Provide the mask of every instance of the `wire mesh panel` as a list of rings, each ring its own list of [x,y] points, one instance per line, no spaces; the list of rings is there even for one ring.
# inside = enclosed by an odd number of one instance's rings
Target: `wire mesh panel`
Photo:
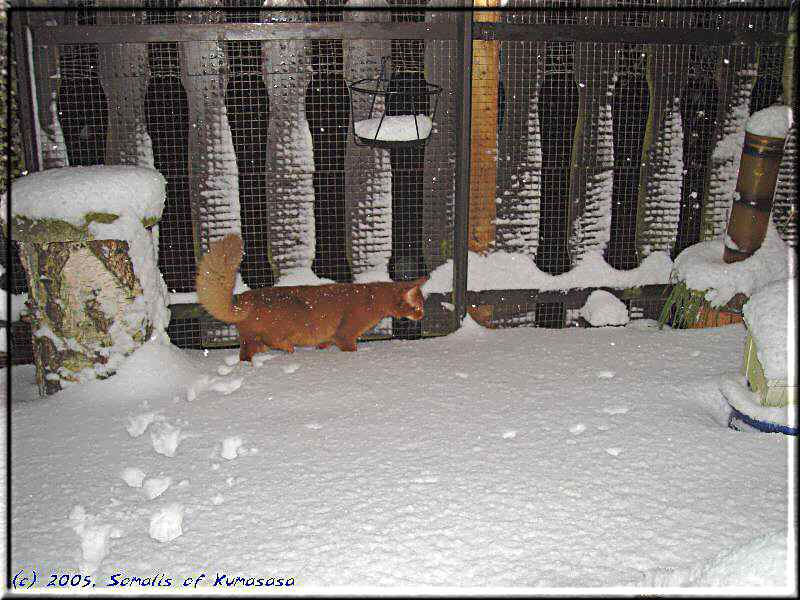
[[[589,253],[605,254],[611,234],[611,212],[614,175],[614,132],[612,112],[615,85],[618,78],[616,70],[617,45],[579,43],[576,50],[576,75],[581,105],[580,120],[580,135],[576,143],[574,163],[581,166],[574,170],[573,205],[574,212],[569,247],[572,263],[577,264],[584,260]]]
[[[159,265],[169,291],[186,292],[193,290],[196,266],[189,174],[189,133],[191,126],[188,97],[181,68],[182,49],[177,42],[148,43],[148,79],[144,102],[144,110],[147,132],[152,144],[154,167],[165,177],[167,184],[165,206],[159,226]],[[150,24],[178,22],[174,11],[154,10],[165,6],[174,7],[176,3],[166,0],[147,0],[145,7],[155,9],[146,11],[145,22]]]
[[[351,251],[354,280],[360,282],[379,280],[389,280],[389,262],[392,252],[392,173],[388,149],[356,144],[349,135],[345,168],[347,175],[348,197],[352,199]],[[381,68],[390,52],[390,41],[381,40],[367,41],[348,41],[345,54],[345,74],[352,82],[379,77]],[[351,99],[353,115],[368,115],[370,108],[378,114],[386,113],[385,99],[383,95],[370,96],[366,94],[353,93]],[[390,17],[389,13],[349,11],[343,17],[354,22],[367,22],[371,19],[379,18],[386,23]]]
[[[88,164],[138,164],[155,166],[167,179],[167,201],[159,229],[159,265],[171,292],[193,292],[197,261],[211,242],[229,232],[241,233],[246,247],[240,277],[250,287],[307,283],[414,279],[453,259],[457,136],[462,116],[456,113],[459,73],[453,72],[461,51],[455,39],[409,39],[399,34],[373,40],[331,35],[274,39],[268,23],[397,26],[457,22],[461,12],[436,10],[445,0],[372,1],[314,0],[278,11],[279,2],[221,0],[198,11],[179,10],[178,0],[147,0],[143,5],[115,2],[125,10],[92,10],[89,2],[59,16],[61,25],[204,25],[216,32],[210,37],[171,39],[161,30],[148,39],[127,40],[122,26],[118,40],[93,43],[36,43],[31,49],[37,120],[33,124],[41,168]],[[490,249],[525,255],[547,274],[564,274],[594,252],[618,269],[630,269],[654,251],[677,253],[689,245],[722,233],[733,196],[744,124],[750,114],[780,98],[783,46],[766,44],[702,43],[608,40],[616,28],[700,32],[785,32],[785,11],[716,11],[705,0],[580,3],[576,0],[511,0],[499,22],[530,27],[530,39],[496,39],[498,76],[477,94],[475,120],[491,113],[494,159],[484,174],[495,234]],[[426,144],[414,146],[357,147],[352,136],[353,114],[365,111],[367,99],[351,97],[347,82],[378,77],[383,64],[392,95],[376,101],[378,110],[394,118],[432,111],[427,83],[443,89]],[[519,302],[494,306],[493,324],[562,327],[573,321],[562,302]],[[797,131],[792,128],[777,188],[774,218],[783,236],[796,242],[794,170]],[[236,343],[235,329],[209,318],[179,318],[169,326],[173,342],[190,346]],[[438,313],[419,324],[384,323],[369,335],[407,337],[448,332],[454,320]],[[605,38],[564,41],[560,33],[576,26]],[[678,6],[711,7],[706,11],[669,11]],[[347,10],[373,6],[397,9],[387,12]],[[757,6],[780,6],[771,0]]]
[[[536,209],[541,241],[548,240],[549,247],[537,247],[534,254],[539,268],[554,273],[569,269],[557,270],[560,240],[558,218],[564,219],[571,229],[567,252],[573,265],[598,248],[611,266],[630,270],[652,251],[666,251],[674,256],[685,247],[718,234],[725,225],[735,183],[736,167],[741,146],[736,137],[744,135],[744,101],[750,99],[750,88],[756,62],[748,58],[760,52],[765,58],[757,62],[763,83],[753,91],[763,107],[775,102],[779,76],[766,74],[783,54],[783,46],[729,46],[670,44],[577,43],[573,45],[546,43],[536,53],[540,64],[547,65],[547,47],[559,48],[562,71],[573,72],[577,89],[578,120],[566,123],[563,143],[547,142],[547,116],[527,109],[543,151],[541,202]],[[546,24],[555,22],[606,27],[651,27],[745,31],[785,31],[786,13],[750,11],[721,12],[653,10],[655,2],[624,2],[625,11],[579,10],[576,2],[509,2],[512,7],[547,7],[552,10],[503,13],[507,23]],[[509,218],[520,203],[514,153],[504,151],[502,127],[498,164],[498,248],[507,249],[510,241],[517,246],[531,227],[524,219]],[[547,97],[550,114],[569,115],[577,97],[566,78],[560,88],[546,81],[547,66],[510,93],[519,104],[526,104],[526,88]],[[564,155],[557,164],[571,172],[560,185],[569,198],[558,202],[547,163],[548,143],[550,153],[561,148]],[[783,199],[782,192],[793,199],[785,176],[779,180],[776,202],[786,202],[785,210],[775,209],[774,218],[790,238],[792,202]],[[514,69],[520,69],[518,42],[509,42],[503,54],[505,91],[513,85]],[[512,123],[519,141],[517,150],[529,143],[522,128]],[[520,312],[496,323],[519,324]],[[598,7],[619,8],[616,3],[592,3]],[[697,2],[687,5],[712,8],[714,3]],[[784,159],[784,173],[792,173],[790,161]],[[786,152],[793,157],[791,132]],[[495,307],[498,316],[508,307]],[[506,108],[512,118],[517,107]],[[782,6],[775,2],[758,5]]]
[[[681,92],[679,109],[683,143],[682,154],[683,174],[680,191],[681,201],[679,208],[677,234],[671,254],[676,257],[682,250],[701,240],[701,207],[708,184],[710,157],[713,146],[720,92],[718,83],[714,75],[716,59],[719,50],[713,47],[693,46],[688,48],[688,71],[685,86]],[[677,137],[677,121],[673,119],[671,141]]]
[[[269,248],[269,230],[270,216],[267,194],[268,181],[267,170],[270,155],[269,144],[270,97],[267,85],[267,72],[262,41],[238,41],[226,43],[224,47],[227,67],[227,83],[224,94],[224,102],[236,164],[238,200],[240,209],[241,235],[247,251],[241,265],[242,281],[252,288],[267,286],[275,284]],[[258,9],[262,2],[235,2],[226,0],[225,22],[230,23],[260,22],[263,16]]]
[[[4,186],[0,194],[7,194],[6,187],[10,185],[9,176],[13,177],[18,172],[24,173],[24,160],[21,155],[20,124],[21,119],[18,110],[19,103],[17,96],[18,82],[11,80],[11,88],[3,87],[4,93],[9,94],[8,103],[4,108],[10,109],[6,116],[8,128],[7,135],[10,135],[11,143],[5,146],[6,153],[2,181]],[[25,292],[27,288],[25,278],[25,274],[16,244],[12,243],[10,249],[10,254],[0,253],[0,263],[3,273],[0,277],[0,286],[14,294]],[[17,60],[14,43],[1,46],[8,52],[7,59],[7,67],[12,73]],[[0,227],[0,247],[7,248],[8,240],[6,236],[5,228]],[[12,342],[14,338],[13,333],[9,331]]]
[[[756,49],[751,47],[737,48],[722,47],[720,51],[717,76],[719,80],[725,88],[724,93],[720,94],[717,112],[718,124],[715,142],[710,158],[708,184],[702,208],[701,223],[703,239],[708,239],[720,236],[725,231],[738,176],[738,168],[745,134],[744,130],[749,114],[750,97],[755,81],[757,61]]]
[[[347,254],[347,207],[345,197],[345,179],[344,162],[350,118],[348,89],[343,70],[343,44],[341,40],[327,39],[323,40],[311,40],[307,47],[311,76],[305,91],[305,112],[311,134],[314,166],[313,178],[314,194],[315,255],[312,267],[317,276],[338,282],[352,282],[352,271]],[[320,9],[307,13],[307,19],[312,22],[342,22],[342,0],[323,1],[313,0],[309,4]]]
[[[798,233],[797,228],[798,218],[797,211],[798,201],[797,186],[798,176],[797,167],[798,163],[797,142],[797,125],[795,121],[788,133],[783,157],[780,166],[773,204],[773,220],[780,235],[791,247],[796,247],[798,243]]]
[[[614,130],[614,179],[612,192],[611,235],[606,253],[607,262],[616,269],[630,269],[638,265],[635,238],[642,156],[651,98],[646,76],[647,48],[641,45],[626,45],[619,50],[617,62],[617,76],[612,104],[612,119]]]
[[[137,69],[123,66],[126,53],[104,48],[103,81],[115,89],[114,98],[133,97],[133,107],[142,82],[143,133],[129,133],[125,148],[114,152],[115,162],[144,162],[149,146],[153,163],[168,179],[167,206],[161,226],[161,266],[171,291],[181,292],[193,289],[194,263],[210,242],[229,231],[241,231],[246,246],[241,278],[250,287],[279,284],[358,280],[353,274],[354,245],[359,246],[362,281],[375,275],[364,268],[381,255],[369,235],[356,235],[353,214],[372,221],[384,232],[383,279],[407,279],[430,272],[425,255],[437,266],[452,254],[452,223],[442,222],[441,216],[452,221],[454,147],[452,101],[444,103],[436,119],[430,153],[388,150],[363,152],[373,169],[354,161],[345,169],[350,120],[346,80],[357,73],[346,70],[357,65],[363,75],[365,66],[345,55],[344,44],[336,39],[271,41],[187,42],[151,42],[126,55],[141,54]],[[276,21],[341,22],[340,4],[293,11],[245,10],[228,2],[225,11],[175,12],[173,3],[153,1],[139,18],[146,24]],[[365,56],[385,56],[396,59],[398,82],[411,73],[424,80],[426,69],[442,80],[452,77],[446,56],[455,53],[451,43],[404,40],[350,41],[348,49]],[[210,319],[174,319],[168,332],[182,345],[216,345],[236,342],[235,329]],[[395,322],[394,329],[380,329],[372,333],[419,337],[423,329]],[[437,14],[414,9],[396,14],[397,22],[420,22]],[[125,122],[135,131],[137,108],[115,116],[115,128]],[[421,106],[389,106],[387,113],[421,112]],[[367,20],[387,19],[376,13],[365,13]]]
[[[97,75],[98,50],[96,44],[65,45],[60,48],[60,82],[57,101],[60,122],[70,166],[81,166],[105,163],[105,151],[108,120],[108,107],[106,95]]]
[[[461,116],[457,110],[456,95],[460,93],[459,87],[460,79],[452,65],[458,64],[459,46],[455,41],[435,40],[425,40],[424,71],[427,81],[441,87],[442,93],[438,100],[433,120],[431,133],[425,146],[422,189],[422,232],[419,238],[423,249],[423,271],[420,275],[431,272],[445,263],[454,259],[455,186],[457,154],[457,139],[461,125]],[[449,313],[427,315],[422,324],[422,334],[443,334],[452,331],[454,321]],[[459,13],[426,11],[425,16],[426,23],[436,24],[457,21],[460,17]],[[429,0],[428,6],[447,4],[446,0]]]
[[[773,202],[773,222],[784,240],[793,247],[797,245],[797,128],[796,119],[789,131],[779,171]],[[759,50],[757,76],[751,93],[749,109],[750,114],[779,102],[783,104],[783,69],[784,52],[782,47],[764,47]]]
[[[540,45],[527,42],[502,42],[500,50],[500,78],[498,124],[496,248],[501,251],[522,254],[535,260],[539,246],[539,232],[542,195],[542,144],[538,102],[542,65]],[[495,325],[505,327],[531,325],[535,323],[535,306],[519,305],[495,305],[491,320]]]

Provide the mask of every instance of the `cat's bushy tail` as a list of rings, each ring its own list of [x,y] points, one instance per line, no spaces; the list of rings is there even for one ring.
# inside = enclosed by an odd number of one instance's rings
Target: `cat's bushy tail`
[[[235,234],[230,234],[212,244],[209,251],[201,260],[197,271],[196,286],[198,301],[206,310],[210,314],[218,320],[228,323],[238,323],[247,318],[249,313],[249,306],[238,306],[233,304],[233,294],[236,273],[242,260],[243,250],[242,238]]]

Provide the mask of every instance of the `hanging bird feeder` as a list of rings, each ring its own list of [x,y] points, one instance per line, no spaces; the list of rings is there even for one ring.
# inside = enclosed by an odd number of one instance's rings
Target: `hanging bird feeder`
[[[403,147],[424,146],[431,132],[441,90],[440,86],[425,81],[420,72],[396,72],[393,77],[386,67],[387,58],[382,58],[379,77],[362,79],[350,84],[351,120],[353,134],[356,145],[389,149]],[[362,114],[357,114],[357,107]]]

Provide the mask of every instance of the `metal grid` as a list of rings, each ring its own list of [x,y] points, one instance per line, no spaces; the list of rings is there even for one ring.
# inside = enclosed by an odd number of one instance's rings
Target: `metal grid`
[[[102,73],[99,80],[110,92],[112,106],[125,97],[111,117],[111,127],[119,129],[123,122],[134,128],[137,113],[142,119],[139,135],[128,135],[129,149],[117,148],[110,162],[149,162],[165,175],[168,183],[166,208],[159,226],[160,266],[171,292],[192,291],[197,259],[212,241],[231,231],[241,231],[247,248],[241,272],[244,283],[256,288],[299,276],[305,282],[311,274],[341,282],[376,279],[397,279],[417,278],[452,256],[454,122],[452,99],[441,102],[432,141],[425,149],[355,149],[350,140],[349,98],[345,79],[378,75],[374,57],[387,56],[403,68],[394,75],[406,104],[386,106],[387,115],[426,112],[416,93],[427,72],[449,90],[454,86],[444,57],[454,53],[452,42],[426,42],[417,40],[351,41],[311,39],[282,41],[176,42],[83,45],[85,54],[104,57],[99,70],[95,58],[92,71],[121,70]],[[341,21],[346,14],[330,6],[316,12],[245,10],[231,3],[216,13],[193,13],[170,10],[176,3],[153,0],[135,17],[139,23],[298,21]],[[168,332],[176,343],[186,346],[229,344],[236,341],[236,329],[203,317],[173,319]],[[59,82],[61,58],[49,48],[37,47],[39,69],[52,62],[53,77],[39,76],[51,86],[44,94],[55,94],[52,139],[69,149],[76,128],[64,130]],[[427,326],[400,321],[381,324],[372,335],[419,338]],[[444,18],[441,14],[412,9],[391,17],[402,22]],[[349,12],[347,18],[382,21],[384,14]],[[85,118],[96,118],[99,103],[86,103]],[[450,325],[431,322],[431,331],[440,332]],[[60,163],[51,160],[48,168],[74,163],[68,157]]]
[[[629,269],[638,265],[636,250],[636,224],[641,166],[650,101],[650,95],[646,73],[646,47],[623,45],[618,54],[617,65],[618,73],[612,100],[612,118],[614,133],[614,171],[612,195],[611,234],[606,252],[607,262],[616,269]]]
[[[709,161],[706,191],[703,199],[701,221],[701,239],[709,239],[722,235],[726,227],[732,199],[736,184],[740,154],[737,146],[743,143],[744,130],[749,114],[750,99],[757,73],[758,47],[721,47],[718,55],[716,76],[721,86],[716,113],[717,123],[714,140],[714,144]]]
[[[710,30],[745,31],[785,31],[785,16],[775,12],[768,12],[761,9],[772,7],[784,8],[789,6],[787,0],[741,0],[736,3],[719,0],[511,0],[507,4],[510,10],[504,14],[504,20],[514,23],[545,24],[558,17],[575,18],[577,23],[593,27],[612,28],[622,26],[672,28],[677,29],[697,28]]]
[[[108,109],[107,98],[98,76],[98,54],[96,45],[61,45],[59,56],[60,82],[58,93],[59,115],[70,166],[79,166],[105,163],[105,151],[108,122]]]
[[[268,181],[270,101],[263,64],[263,47],[260,41],[227,42],[224,49],[227,68],[227,78],[224,99],[231,139],[236,158],[238,195],[241,224],[241,234],[247,251],[240,270],[243,282],[252,288],[274,285],[275,278],[270,259],[269,242],[269,229],[270,213],[266,210]],[[260,22],[262,15],[259,10],[246,10],[246,6],[255,9],[261,6],[261,2],[235,2],[226,0],[224,21],[228,23]]]
[[[778,231],[786,242],[795,248],[797,243],[797,126],[795,121],[788,134],[775,191],[772,217]],[[750,98],[749,112],[750,114],[783,100],[783,49],[779,47],[760,48],[757,74]]]
[[[9,100],[8,105],[4,102],[0,110],[2,119],[9,129],[11,143],[7,146],[5,137],[2,141],[2,146],[5,152],[2,162],[0,176],[1,194],[7,194],[6,188],[10,184],[9,175],[13,178],[24,171],[24,162],[21,155],[20,140],[20,122],[17,96],[19,84],[15,81],[10,81],[11,87],[6,87],[6,79],[3,77],[0,87],[2,97]],[[25,274],[16,247],[12,245],[10,256],[6,256],[5,252],[0,253],[0,263],[3,267],[4,273],[0,278],[0,285],[3,289],[10,288],[11,293],[16,294],[25,291]],[[5,37],[0,43],[0,52],[6,69],[13,73],[16,66],[16,54],[14,44],[7,44]],[[14,341],[16,337],[13,324],[8,331],[9,345],[12,349],[18,344]],[[0,247],[7,248],[7,240],[4,227],[0,227]],[[8,26],[6,15],[1,15],[0,22],[4,25]],[[6,360],[0,351],[0,360]],[[1,322],[0,326],[6,326]],[[28,335],[28,344],[30,339]]]
[[[190,114],[187,94],[181,72],[182,50],[177,43],[152,43],[147,45],[147,82],[143,110],[146,121],[146,128],[152,148],[153,165],[167,180],[167,195],[164,209],[159,226],[159,265],[169,290],[175,292],[187,292],[193,290],[196,271],[189,174],[189,148]],[[159,10],[146,10],[144,23],[177,23],[177,17],[173,11]],[[144,4],[148,8],[172,8],[177,3],[173,0],[149,0]]]
[[[715,47],[692,46],[687,49],[688,55],[687,59],[689,70],[679,107],[679,114],[683,133],[682,148],[682,164],[684,171],[678,226],[674,245],[671,249],[671,255],[675,258],[683,249],[701,240],[701,205],[708,180],[709,160],[713,146],[720,92],[714,77],[716,60],[720,49]]]
[[[318,277],[342,283],[352,281],[352,269],[348,259],[347,244],[347,207],[345,195],[345,157],[350,119],[349,96],[343,69],[343,42],[339,40],[311,40],[307,47],[311,76],[305,91],[305,114],[311,136],[313,151],[314,222],[315,232],[314,238],[315,254],[311,268]],[[308,20],[312,22],[342,21],[341,0],[335,0],[319,10],[309,13]],[[313,2],[316,7],[323,2]]]
[[[744,123],[731,123],[739,98],[751,98],[743,86],[756,62],[748,59],[755,49],[683,44],[533,44],[505,41],[502,54],[501,103],[510,95],[518,105],[500,108],[505,115],[500,131],[498,166],[497,248],[533,255],[540,269],[562,273],[590,251],[602,251],[610,265],[628,270],[653,251],[668,251],[673,257],[686,247],[714,234],[702,230],[704,200],[729,202],[731,190],[714,188],[712,178],[716,171],[718,181],[724,169],[714,152],[728,132],[741,129]],[[786,14],[753,12],[576,11],[577,2],[509,2],[514,7],[546,5],[564,10],[502,13],[508,23],[556,23],[618,27],[656,27],[783,31],[786,25]],[[530,97],[547,95],[547,49],[556,46],[563,71],[575,78],[565,77],[560,90],[548,97],[551,114],[560,114],[565,122],[563,140],[547,139],[547,117],[530,106]],[[782,46],[760,47],[759,74],[749,112],[773,103],[780,87]],[[536,316],[536,303],[512,306],[496,305],[492,322],[504,326],[534,323],[561,327],[563,313],[552,310],[546,317]],[[797,234],[791,218],[794,196],[789,192],[788,175],[793,173],[791,160],[785,159],[778,187],[774,217],[787,241]],[[547,146],[562,155],[559,165],[572,171],[557,188],[553,174],[547,171]],[[566,260],[559,252],[563,239],[561,217],[571,229]],[[540,163],[541,178],[525,178],[526,166]],[[569,116],[577,95],[580,116],[575,122]],[[654,2],[629,2],[626,7],[655,7]],[[540,247],[529,238],[538,231],[538,243],[547,240],[549,247]],[[795,156],[790,134],[786,155]],[[538,67],[528,65],[532,47]],[[610,209],[612,223],[603,223]],[[518,144],[503,144],[509,136]],[[620,3],[605,3],[610,9]],[[774,2],[761,5],[782,6]]]
[[[7,106],[2,106],[2,114],[6,117],[8,126],[10,126],[11,142],[10,148],[3,144],[7,153],[2,164],[3,171],[0,179],[3,185],[2,193],[7,193],[6,188],[10,183],[6,174],[11,174],[12,178],[17,173],[24,173],[24,162],[22,158],[20,134],[20,117],[17,97],[18,83],[13,80],[11,89],[5,88],[5,79],[2,84],[3,94],[10,94],[10,114],[5,113]],[[10,257],[0,252],[0,262],[9,274],[11,281],[11,293],[18,294],[26,291],[25,272],[22,266],[16,245],[12,244]],[[6,52],[6,68],[13,73],[17,59],[14,44],[7,45],[3,39],[0,43],[0,48]],[[6,248],[7,240],[4,229],[0,226],[0,248]],[[0,284],[5,288],[6,276],[0,276]]]
[[[91,44],[34,47],[44,165],[152,162],[168,179],[167,205],[160,226],[160,266],[171,291],[192,291],[196,261],[211,241],[230,231],[241,231],[246,247],[241,276],[250,287],[270,286],[285,277],[315,275],[341,282],[373,278],[412,279],[454,257],[453,237],[458,83],[451,66],[459,51],[455,40],[266,40]],[[495,248],[529,255],[543,272],[565,273],[588,252],[602,252],[616,268],[632,268],[652,250],[677,251],[713,233],[725,217],[726,157],[714,153],[721,140],[739,127],[737,107],[747,105],[750,112],[772,102],[779,90],[782,47],[749,47],[530,41],[502,41],[500,47]],[[456,21],[459,13],[424,10],[421,3],[393,13],[342,10],[341,0],[313,6],[322,10],[271,11],[256,1],[223,3],[219,10],[175,12],[175,0],[150,0],[143,11],[83,11],[63,17],[63,23],[243,23],[276,21],[391,23]],[[404,90],[405,104],[381,107],[389,114],[427,111],[420,84],[427,79],[445,89],[429,143],[423,148],[384,149],[354,146],[349,129],[351,115],[346,81],[377,76],[381,57],[391,58],[393,85]],[[636,11],[655,2],[633,2],[622,12],[576,10],[577,2],[512,2],[510,7],[547,6],[562,10],[502,12],[502,22],[544,25],[783,31],[786,16],[778,13]],[[570,322],[563,302],[497,304],[492,321],[499,326],[532,325],[562,327]],[[232,344],[236,330],[206,318],[173,319],[169,333],[181,346]],[[421,325],[384,324],[371,334],[408,337],[445,332],[452,322],[446,315],[429,318]],[[682,155],[683,171],[675,171],[675,153]],[[782,202],[793,207],[791,189]],[[353,111],[364,110],[354,98]]]

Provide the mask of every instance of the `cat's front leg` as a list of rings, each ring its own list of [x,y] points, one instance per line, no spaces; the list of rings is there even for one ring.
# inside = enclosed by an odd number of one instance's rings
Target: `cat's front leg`
[[[294,353],[294,345],[290,341],[283,339],[285,340],[275,340],[267,342],[270,347],[278,350],[282,350],[288,353]]]
[[[368,315],[356,310],[344,314],[333,337],[333,343],[343,351],[353,352],[357,350],[357,340],[362,334],[377,323],[378,319],[373,319]]]

